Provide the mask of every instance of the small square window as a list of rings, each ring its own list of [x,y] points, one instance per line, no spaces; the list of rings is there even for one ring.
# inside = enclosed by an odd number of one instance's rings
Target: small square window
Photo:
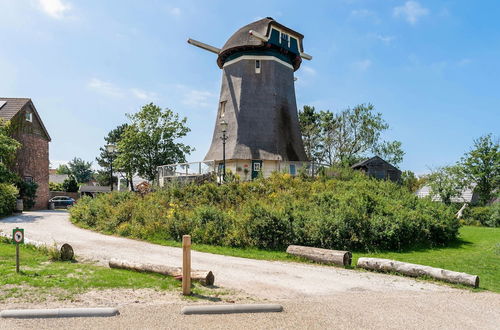
[[[30,112],[26,112],[25,115],[26,121],[31,122],[32,122],[32,113]]]

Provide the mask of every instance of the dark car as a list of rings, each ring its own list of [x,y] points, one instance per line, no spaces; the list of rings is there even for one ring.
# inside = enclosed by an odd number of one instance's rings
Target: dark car
[[[54,203],[54,207],[57,208],[66,208],[70,207],[74,205],[75,201],[73,198],[66,196],[56,196],[49,200],[49,204],[52,203]]]

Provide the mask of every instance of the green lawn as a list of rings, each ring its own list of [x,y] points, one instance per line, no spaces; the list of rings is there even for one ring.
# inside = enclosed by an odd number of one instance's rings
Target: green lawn
[[[46,252],[24,244],[20,248],[21,271],[18,275],[15,271],[15,246],[0,239],[0,302],[10,297],[18,297],[30,301],[43,301],[49,295],[62,299],[71,299],[77,294],[94,289],[132,288],[149,288],[157,290],[180,290],[181,283],[173,278],[155,274],[141,273],[73,262],[51,262]],[[196,284],[193,289],[194,296],[205,296],[209,290]]]
[[[402,252],[367,253],[359,252],[353,252],[353,266],[359,257],[372,257],[385,258],[437,267],[476,275],[480,275],[480,288],[500,292],[500,228],[494,228],[465,226],[460,229],[460,239],[447,247],[430,249],[420,249]],[[287,254],[282,251],[270,251],[255,249],[246,249],[196,244],[192,244],[192,248],[198,251],[248,258],[266,260],[293,261],[307,261]],[[180,247],[180,242],[155,239],[150,242],[164,245]]]
[[[353,263],[354,265],[359,257],[371,257],[384,258],[425,265],[478,275],[480,278],[480,288],[498,292],[500,292],[500,228],[493,228],[465,226],[460,229],[460,239],[455,243],[445,248],[425,249],[404,252],[364,253],[353,253]]]

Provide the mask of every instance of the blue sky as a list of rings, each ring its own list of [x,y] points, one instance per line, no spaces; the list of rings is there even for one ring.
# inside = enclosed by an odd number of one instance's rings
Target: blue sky
[[[184,141],[197,149],[188,159],[192,161],[202,160],[211,141],[222,73],[215,63],[216,55],[186,44],[188,36],[220,48],[239,27],[266,16],[271,16],[283,24],[305,35],[303,50],[314,57],[297,71],[296,93],[298,106],[312,105],[319,109],[336,111],[361,103],[373,103],[392,128],[383,137],[402,141],[406,156],[401,168],[423,173],[436,166],[452,164],[472,145],[473,139],[488,133],[500,134],[500,1],[471,1],[340,0],[334,1],[155,1],[0,0],[0,97],[31,97],[51,135],[50,156],[53,167],[76,156],[93,162],[108,131],[127,120],[124,114],[136,112],[143,104],[153,102],[187,116],[191,132]]]

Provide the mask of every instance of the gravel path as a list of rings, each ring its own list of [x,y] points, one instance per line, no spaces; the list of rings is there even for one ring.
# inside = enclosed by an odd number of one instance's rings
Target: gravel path
[[[459,290],[452,292],[393,292],[389,293],[375,292],[343,292],[327,297],[280,301],[284,308],[283,313],[223,315],[184,315],[180,313],[182,307],[193,302],[182,302],[180,297],[166,296],[162,303],[150,304],[144,302],[119,306],[120,316],[108,318],[88,318],[25,320],[0,320],[0,329],[143,329],[319,329],[474,329],[498,329],[500,322],[500,301],[497,294],[487,292],[475,293]],[[63,306],[70,307],[71,303]]]
[[[192,251],[192,268],[197,269],[213,270],[217,285],[242,291],[257,297],[269,299],[281,299],[328,295],[336,292],[357,291],[377,291],[381,292],[402,291],[451,291],[450,287],[423,282],[409,278],[349,270],[341,268],[307,264],[247,259]],[[49,243],[70,243],[78,256],[99,261],[99,263],[106,264],[112,257],[136,262],[161,263],[172,266],[181,266],[182,252],[180,248],[162,246],[120,237],[109,236],[76,227],[69,220],[69,214],[64,211],[37,211],[2,219],[0,223],[0,229],[8,233],[17,226],[24,228],[26,238]]]
[[[85,293],[72,301],[47,301],[42,303],[12,302],[0,303],[0,309],[25,308],[50,308],[80,306],[118,306],[122,315],[112,318],[86,318],[39,320],[0,320],[0,329],[48,329],[61,328],[84,329],[94,328],[105,329],[143,328],[154,329],[187,329],[194,328],[238,329],[242,328],[261,329],[279,328],[304,329],[344,328],[351,329],[498,329],[500,322],[500,295],[489,292],[472,292],[396,276],[356,271],[339,268],[305,264],[264,261],[224,256],[192,251],[193,268],[213,270],[217,285],[241,291],[240,297],[250,296],[250,300],[281,303],[284,307],[284,313],[227,315],[186,316],[179,313],[183,305],[190,304],[204,304],[208,301],[186,301],[177,293],[148,290],[125,290],[97,291]],[[104,265],[111,258],[120,258],[140,262],[163,263],[174,266],[181,266],[181,249],[156,245],[134,240],[104,235],[79,228],[71,224],[65,211],[41,211],[26,213],[0,220],[0,229],[8,233],[16,226],[24,228],[27,238],[48,243],[67,242],[73,246],[79,258],[93,259]]]

